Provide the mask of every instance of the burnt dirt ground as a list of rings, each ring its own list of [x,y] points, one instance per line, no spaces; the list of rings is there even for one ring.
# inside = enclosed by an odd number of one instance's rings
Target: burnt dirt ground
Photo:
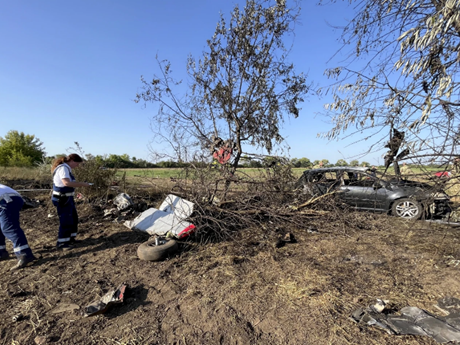
[[[424,222],[405,222],[383,215],[356,213],[352,222],[340,217],[312,217],[311,223],[300,229],[267,222],[265,227],[244,230],[225,241],[209,242],[193,237],[180,242],[179,252],[169,259],[161,262],[140,261],[137,257],[137,247],[148,239],[148,235],[131,231],[122,224],[113,222],[113,218],[104,219],[101,211],[84,202],[77,205],[80,218],[79,237],[82,242],[70,252],[54,251],[58,228],[56,213],[49,200],[49,192],[21,193],[41,202],[39,207],[21,212],[21,223],[34,253],[41,256],[36,264],[19,271],[8,271],[17,262],[14,258],[0,263],[0,345],[48,343],[67,344],[379,344],[437,344],[430,337],[389,335],[380,329],[357,324],[349,317],[356,308],[374,304],[377,298],[389,300],[396,310],[406,306],[415,306],[440,315],[434,306],[439,298],[447,296],[460,297],[459,271],[460,267],[460,229]],[[126,299],[101,316],[82,317],[82,309],[93,301],[121,283],[127,283]],[[279,237],[291,232],[297,241],[280,246]],[[163,200],[161,195],[156,201],[151,198],[149,206],[157,206]],[[12,318],[19,313],[24,317],[15,323]],[[307,231],[308,227],[316,227],[317,231]],[[7,248],[12,255],[11,242]]]

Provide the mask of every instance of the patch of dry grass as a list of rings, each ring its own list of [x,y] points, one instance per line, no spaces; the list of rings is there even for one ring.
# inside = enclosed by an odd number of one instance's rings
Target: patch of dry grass
[[[38,172],[38,168],[13,167],[0,167],[0,182],[2,181],[13,180],[24,180],[22,179],[34,180],[37,178]]]

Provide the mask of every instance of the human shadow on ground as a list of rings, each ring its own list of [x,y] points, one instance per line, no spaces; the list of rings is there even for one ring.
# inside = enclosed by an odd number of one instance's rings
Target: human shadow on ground
[[[91,237],[83,239],[76,244],[73,249],[66,251],[59,250],[54,247],[46,247],[43,249],[34,251],[40,255],[47,254],[51,254],[50,256],[39,259],[36,265],[39,265],[50,261],[54,261],[58,255],[60,260],[68,258],[73,258],[88,254],[111,249],[131,244],[139,244],[148,240],[149,236],[148,234],[135,231],[122,231],[106,236],[102,235],[98,237]]]

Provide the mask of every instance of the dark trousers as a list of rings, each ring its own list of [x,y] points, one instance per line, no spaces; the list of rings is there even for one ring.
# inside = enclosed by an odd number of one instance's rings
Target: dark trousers
[[[59,201],[59,199],[53,197],[52,201],[54,206],[56,206],[59,219],[60,223],[57,244],[58,246],[69,242],[73,238],[77,237],[78,227],[78,217],[73,196],[69,197],[63,203],[63,200]]]
[[[25,235],[20,226],[19,217],[19,213],[24,203],[22,198],[14,196],[10,198],[12,201],[7,203],[4,199],[0,200],[0,254],[4,251],[6,251],[5,237],[13,243],[14,253],[18,257],[25,255],[29,258],[33,256],[31,249],[30,249]]]

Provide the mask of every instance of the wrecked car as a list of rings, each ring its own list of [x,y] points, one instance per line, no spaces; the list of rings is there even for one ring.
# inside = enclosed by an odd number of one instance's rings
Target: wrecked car
[[[406,219],[419,219],[423,217],[427,219],[433,219],[448,220],[451,211],[450,200],[447,194],[438,188],[422,182],[405,180],[400,180],[388,178],[367,167],[329,167],[309,170],[305,171],[297,182],[295,187],[302,190],[312,196],[317,196],[329,193],[334,193],[345,203],[358,210],[377,212],[383,212]]]

